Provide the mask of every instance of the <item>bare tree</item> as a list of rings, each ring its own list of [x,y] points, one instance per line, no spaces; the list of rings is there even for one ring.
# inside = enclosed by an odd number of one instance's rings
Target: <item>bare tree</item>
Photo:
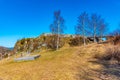
[[[91,32],[93,36],[94,40],[95,43],[96,41],[96,37],[100,37],[99,38],[101,37],[102,39],[103,35],[105,35],[106,32],[107,34],[107,25],[104,20],[105,19],[100,18],[102,17],[96,14],[92,14],[91,17],[90,23],[91,31],[93,32]]]
[[[98,36],[102,38],[104,36],[108,33],[109,29],[108,30],[108,26],[104,19],[100,19],[99,23]]]
[[[86,41],[85,37],[87,32],[89,19],[88,16],[89,15],[85,12],[83,12],[83,14],[82,12],[78,18],[78,23],[76,27],[75,28],[77,36],[78,35],[82,35],[83,37],[84,46],[85,44],[86,46]]]
[[[100,16],[95,15],[97,14],[92,14],[91,16],[90,25],[92,33],[94,40],[95,43],[96,41],[96,39],[98,30],[99,26],[98,28],[99,24]]]
[[[56,34],[57,36],[56,50],[58,50],[59,47],[59,43],[60,39],[59,41],[60,37],[60,33],[61,35],[64,31],[65,25],[64,24],[64,20],[62,16],[59,14],[61,13],[60,10],[59,11],[55,11],[54,14],[54,20],[52,24],[50,25],[50,29],[52,33],[52,34]]]

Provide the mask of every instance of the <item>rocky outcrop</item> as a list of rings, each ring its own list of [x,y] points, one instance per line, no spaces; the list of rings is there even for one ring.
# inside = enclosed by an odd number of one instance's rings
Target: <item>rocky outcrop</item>
[[[83,43],[83,37],[79,37],[81,38],[77,40],[75,36],[73,37],[74,36],[63,35],[59,35],[59,42],[57,42],[58,40],[58,35],[54,34],[43,34],[38,37],[34,38],[24,38],[20,40],[17,41],[15,45],[14,50],[15,54],[17,52],[25,52],[30,53],[36,51],[34,52],[39,51],[43,49],[49,49],[56,50],[57,45],[60,49],[61,48],[65,45],[63,44],[70,44],[68,45],[73,44],[76,42],[80,42],[80,45],[84,44]],[[86,43],[90,43],[90,40],[86,38]],[[59,43],[58,45],[56,44]],[[72,40],[74,41],[71,41]]]
[[[20,40],[17,41],[14,47],[14,51],[13,49],[14,53],[19,52],[25,52],[30,53],[35,51],[39,51],[41,47],[44,43],[44,37],[42,36],[35,38],[24,38]]]
[[[26,53],[36,52],[37,50],[37,52],[41,50],[42,49],[55,49],[56,48],[57,38],[58,38],[57,35],[43,35],[45,34],[38,36],[40,37],[32,38],[24,38],[20,40],[17,41],[15,45],[14,50],[15,54],[17,52],[28,52]],[[64,42],[65,38],[66,37],[61,37],[63,38],[59,38],[59,48],[61,48],[64,44],[65,40]]]

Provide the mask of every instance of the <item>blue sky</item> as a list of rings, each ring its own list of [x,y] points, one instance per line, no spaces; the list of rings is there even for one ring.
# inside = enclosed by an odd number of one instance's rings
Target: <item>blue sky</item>
[[[102,16],[106,21],[109,25],[111,31],[115,29],[117,29],[116,28],[120,22],[120,0],[0,0],[0,46],[13,47],[16,41],[19,39],[27,37],[36,37],[40,35],[41,33],[50,32],[49,29],[49,25],[52,23],[53,19],[53,12],[57,10],[61,10],[61,14],[65,20],[66,21],[65,25],[67,26],[67,31],[66,29],[65,33],[74,34],[74,26],[75,26],[77,22],[77,18],[80,14],[81,12],[85,11],[89,13],[89,14],[96,13]]]

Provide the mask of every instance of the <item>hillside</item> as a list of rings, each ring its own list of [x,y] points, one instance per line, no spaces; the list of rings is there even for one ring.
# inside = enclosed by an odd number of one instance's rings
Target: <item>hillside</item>
[[[56,50],[57,44],[56,46],[57,42],[58,35],[54,34],[43,34],[39,36],[34,38],[24,38],[20,40],[17,41],[14,47],[14,51],[15,53],[19,52],[17,53],[22,52],[29,52],[27,53],[39,52],[41,50],[45,49],[49,49]],[[60,35],[59,39],[59,43],[58,47],[61,48],[65,45],[68,44],[66,45],[74,46],[78,46],[83,45],[83,38],[82,36],[74,35],[69,35],[65,34],[67,35]],[[89,39],[91,38],[85,38],[86,42],[86,44],[92,43],[94,41]]]
[[[0,46],[0,53],[4,53],[3,54],[6,52],[10,51],[11,50],[5,47]]]
[[[8,55],[11,51],[11,50],[5,47],[0,46],[0,59],[1,59],[8,56]]]
[[[112,73],[116,73],[116,68],[108,68],[103,64],[107,64],[107,62],[100,61],[94,57],[96,57],[101,55],[105,52],[104,51],[106,45],[96,44],[90,44],[86,46],[76,47],[64,47],[57,51],[48,51],[44,50],[39,53],[31,53],[34,54],[39,54],[42,56],[38,59],[33,61],[17,62],[15,62],[12,60],[16,57],[15,55],[13,56],[9,59],[3,59],[0,63],[0,79],[3,80],[119,80],[118,77],[119,73],[118,75],[116,75]],[[17,56],[19,56],[18,54]],[[108,72],[110,73],[107,73]]]

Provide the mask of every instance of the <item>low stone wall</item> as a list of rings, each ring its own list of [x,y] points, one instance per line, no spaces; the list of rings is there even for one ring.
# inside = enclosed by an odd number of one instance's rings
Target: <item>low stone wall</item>
[[[15,58],[14,61],[25,61],[34,60],[40,57],[40,55],[34,55],[32,56],[26,56],[18,58]]]

